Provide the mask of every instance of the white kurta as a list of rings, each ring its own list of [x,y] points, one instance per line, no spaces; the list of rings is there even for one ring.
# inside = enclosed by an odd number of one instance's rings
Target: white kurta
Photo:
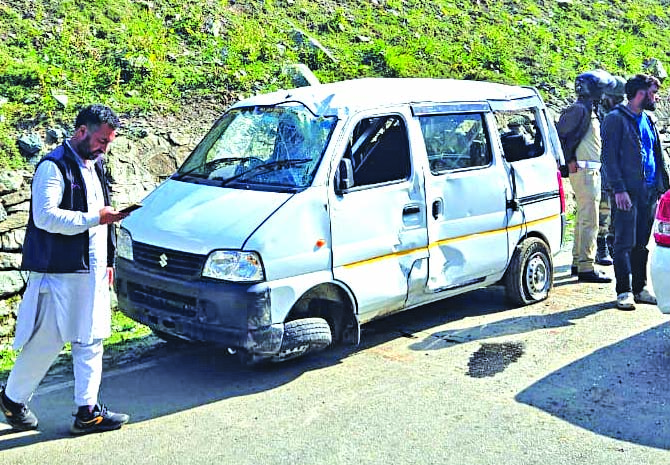
[[[51,233],[73,235],[89,231],[89,261],[90,269],[88,273],[45,273],[31,272],[23,299],[20,305],[17,320],[14,347],[19,350],[30,338],[33,332],[38,313],[38,294],[50,294],[43,301],[50,306],[43,311],[54,311],[59,331],[64,341],[90,344],[94,340],[109,337],[111,330],[111,316],[109,287],[107,277],[107,225],[99,225],[99,210],[104,207],[103,191],[92,161],[85,162],[77,157],[86,187],[88,212],[70,211],[59,208],[64,190],[64,179],[56,164],[50,161],[42,162],[36,171],[32,185],[32,208],[35,225]]]

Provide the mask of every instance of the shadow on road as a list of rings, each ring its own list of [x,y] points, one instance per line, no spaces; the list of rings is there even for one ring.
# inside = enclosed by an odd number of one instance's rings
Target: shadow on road
[[[482,325],[433,333],[421,341],[411,345],[411,349],[420,351],[444,349],[457,344],[478,340],[482,340],[530,332],[540,329],[564,327],[573,325],[574,320],[580,319],[604,310],[611,309],[614,305],[611,301],[556,313],[542,314],[516,317],[505,319]]]
[[[552,373],[529,387],[516,396],[517,401],[535,407],[575,425],[601,435],[641,445],[670,450],[670,324],[665,323],[597,351]]]
[[[113,410],[129,413],[132,423],[148,421],[223,400],[271,390],[297,379],[308,372],[337,364],[350,355],[400,337],[409,337],[412,333],[466,317],[503,311],[512,308],[504,304],[503,289],[492,287],[424,306],[364,325],[361,344],[357,346],[338,346],[315,355],[280,364],[252,368],[241,365],[236,357],[230,356],[223,350],[205,346],[176,347],[171,350],[160,350],[158,356],[125,364],[116,370],[106,370],[99,398]],[[40,421],[40,428],[37,432],[18,433],[11,430],[0,421],[0,451],[55,440],[69,439],[69,427],[72,421],[72,383],[53,384],[53,380],[48,378],[30,404]]]

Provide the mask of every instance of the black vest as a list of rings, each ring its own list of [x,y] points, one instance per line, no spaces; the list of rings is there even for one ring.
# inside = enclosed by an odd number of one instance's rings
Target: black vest
[[[89,235],[88,230],[75,235],[66,235],[55,233],[51,233],[37,227],[34,223],[32,201],[24,243],[21,270],[51,273],[89,272]],[[76,157],[68,145],[64,143],[42,159],[40,164],[47,160],[54,162],[61,172],[64,182],[64,190],[59,208],[66,210],[88,212],[86,188]],[[110,195],[108,182],[103,163],[101,159],[95,163],[95,169],[102,186],[105,205],[110,205]],[[114,258],[114,245],[113,230],[108,224],[108,238],[107,265],[112,267]]]

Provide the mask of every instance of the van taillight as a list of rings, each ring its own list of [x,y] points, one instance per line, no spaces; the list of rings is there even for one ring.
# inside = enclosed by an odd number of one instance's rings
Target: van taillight
[[[657,245],[664,246],[670,246],[670,191],[668,191],[660,198],[656,214],[656,219],[657,221],[654,236]]]
[[[558,184],[559,186],[560,202],[561,214],[565,213],[566,208],[565,195],[562,179],[562,177],[560,171],[557,171]]]

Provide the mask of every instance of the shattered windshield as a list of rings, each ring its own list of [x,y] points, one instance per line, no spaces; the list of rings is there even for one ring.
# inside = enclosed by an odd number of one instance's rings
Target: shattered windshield
[[[221,118],[199,144],[173,177],[182,180],[206,181],[210,184],[232,187],[243,185],[247,187],[260,186],[267,188],[287,189],[304,188],[310,185],[337,121],[335,117],[317,117],[303,105],[292,102],[270,107],[252,107],[233,109]]]

